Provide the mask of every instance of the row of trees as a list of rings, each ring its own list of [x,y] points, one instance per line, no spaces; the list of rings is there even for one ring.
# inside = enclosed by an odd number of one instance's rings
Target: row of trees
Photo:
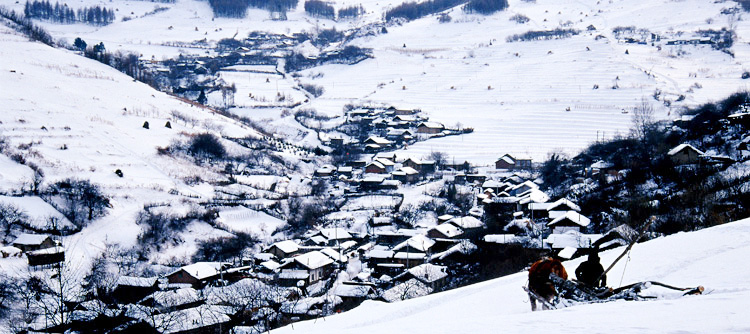
[[[431,0],[419,3],[415,2],[406,2],[391,9],[385,12],[385,17],[388,21],[399,18],[409,20],[413,20],[432,14],[443,11],[456,6],[466,3],[466,0]]]
[[[248,7],[252,7],[267,10],[273,12],[283,13],[297,6],[299,0],[209,0],[209,4],[213,11],[215,16],[220,17],[224,17],[241,18],[245,17]]]
[[[506,9],[508,6],[507,0],[472,0],[464,6],[464,11],[471,13],[475,13],[487,15]]]
[[[56,2],[53,6],[49,1],[35,1],[25,3],[24,13],[27,18],[35,18],[45,20],[49,20],[60,23],[72,23],[81,22],[96,25],[106,25],[112,23],[115,19],[115,15],[114,11],[105,7],[97,6],[81,8],[74,10],[66,4],[61,4]]]

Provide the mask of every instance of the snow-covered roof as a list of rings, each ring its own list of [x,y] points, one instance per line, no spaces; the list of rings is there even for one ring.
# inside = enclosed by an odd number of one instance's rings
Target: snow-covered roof
[[[64,253],[64,248],[59,246],[54,246],[56,247],[52,247],[33,251],[32,251],[27,254],[31,256],[38,255],[42,255],[57,254]]]
[[[395,253],[393,258],[397,259],[406,260],[423,260],[427,257],[425,253],[404,252],[398,252],[396,253]]]
[[[395,165],[395,163],[389,159],[385,158],[377,158],[373,161],[378,162],[384,166],[391,166]]]
[[[419,172],[411,167],[406,166],[401,168],[400,167],[399,171],[403,172],[407,175],[414,175],[419,174]]]
[[[260,265],[267,269],[272,271],[275,270],[281,266],[282,265],[277,262],[272,260],[268,260],[268,261],[261,262]]]
[[[487,180],[482,184],[482,188],[497,188],[502,187],[506,184],[495,180]]]
[[[453,224],[465,230],[467,229],[480,228],[485,227],[484,223],[475,217],[471,216],[466,216],[462,217],[458,217],[450,219],[447,223]]]
[[[506,154],[497,161],[503,161],[509,164],[515,164],[515,163],[514,159],[510,156]]]
[[[501,244],[517,243],[522,239],[513,234],[489,234],[484,236],[484,240],[485,242]]]
[[[35,234],[23,233],[17,238],[11,244],[24,245],[39,245],[45,241],[45,240],[51,236],[43,234]]]
[[[533,203],[529,203],[528,206],[529,210],[541,211],[545,211],[549,208],[552,203],[539,203],[531,202]]]
[[[117,286],[145,287],[151,287],[155,285],[159,277],[143,277],[123,276],[119,276],[117,282]]]
[[[11,246],[2,246],[4,247],[0,247],[0,253],[4,254],[4,256],[13,256],[18,254],[22,252],[22,250],[18,248]]]
[[[352,297],[363,298],[376,291],[370,286],[364,285],[345,284],[341,284],[334,290],[334,295],[341,297]]]
[[[153,325],[162,333],[166,334],[187,332],[205,327],[212,326],[217,324],[229,322],[231,319],[228,315],[224,313],[224,309],[218,306],[212,305],[203,305],[193,308],[156,315],[153,318]]]
[[[583,234],[574,230],[570,230],[560,234],[552,234],[543,240],[551,247],[558,249],[568,247],[573,247],[578,249],[591,247],[591,245],[603,236],[600,234]]]
[[[306,279],[309,277],[309,273],[307,271],[303,270],[282,269],[278,276],[278,278],[283,279],[298,279],[296,280]]]
[[[385,165],[379,161],[374,161],[370,163],[365,167],[367,168],[371,166],[374,166],[380,169],[385,169]]]
[[[458,236],[462,234],[463,234],[463,230],[460,228],[452,224],[441,224],[439,225],[432,228],[432,229],[436,230],[446,237],[451,238]]]
[[[143,299],[146,300],[153,299],[155,306],[167,308],[188,304],[198,301],[201,299],[197,291],[192,288],[181,288],[181,289],[157,291]]]
[[[335,227],[337,228],[324,228],[319,231],[315,234],[320,234],[328,240],[334,240],[351,239],[352,237],[350,233],[346,229]]]
[[[523,187],[527,187],[531,189],[538,189],[539,187],[537,184],[531,181],[527,180],[527,181],[512,187],[510,191],[514,191],[519,189]]]
[[[567,246],[558,252],[558,257],[565,259],[571,259],[577,250],[577,249],[578,248],[574,247]]]
[[[437,129],[444,129],[444,125],[440,123],[436,122],[423,122],[419,124],[419,127],[423,126],[428,128]]]
[[[590,222],[590,219],[574,211],[568,211],[563,215],[554,219],[554,220],[547,224],[549,226],[554,226],[561,222],[565,220],[569,220],[574,223],[582,227],[588,226]]]
[[[428,263],[425,263],[409,269],[408,270],[409,273],[416,278],[424,282],[429,283],[435,282],[448,276],[446,272],[447,268],[446,266],[441,266]]]
[[[276,247],[280,250],[285,253],[293,253],[298,251],[299,250],[299,246],[297,243],[292,240],[285,240],[283,241],[277,242],[271,245],[271,247]]]
[[[375,136],[369,136],[365,141],[365,142],[370,141],[376,144],[381,145],[388,145],[392,143],[390,140],[381,137]]]
[[[370,250],[367,254],[367,257],[373,259],[388,259],[393,257],[394,256],[394,252],[390,250],[376,249],[372,249],[374,250]]]
[[[564,198],[561,198],[551,204],[547,209],[549,211],[555,210],[559,209],[564,206],[574,211],[580,212],[580,207],[571,201]]]
[[[199,280],[205,279],[214,276],[219,275],[221,270],[222,266],[228,263],[214,262],[198,262],[193,264],[181,267],[180,269],[169,274],[168,276],[176,273],[183,269],[186,272],[190,275]]]
[[[689,144],[680,144],[668,152],[667,155],[671,156],[676,154],[685,149],[693,150],[694,151],[699,155],[704,155],[704,152],[701,151]]]
[[[430,258],[430,260],[435,259],[443,260],[447,257],[453,254],[458,253],[465,254],[465,255],[473,253],[478,247],[474,244],[468,241],[464,240],[457,243],[446,250],[442,252],[433,254]]]
[[[361,182],[374,183],[382,183],[385,179],[385,177],[383,176],[371,176],[373,175],[363,178]]]
[[[425,235],[420,234],[414,236],[403,242],[393,247],[393,251],[398,250],[408,246],[414,249],[419,250],[425,252],[431,248],[435,243],[435,241],[425,236]]]
[[[323,253],[319,251],[314,251],[307,253],[294,257],[294,261],[305,267],[310,270],[313,270],[333,263],[333,259],[332,259]]]
[[[322,248],[321,253],[322,253],[334,260],[340,262],[344,263],[348,261],[348,257],[345,255],[341,254],[335,250],[331,248],[327,247],[323,249]]]
[[[610,168],[614,165],[612,163],[603,161],[604,160],[600,160],[590,165],[591,168],[600,169],[605,169]]]
[[[525,192],[524,192],[522,196],[519,196],[519,204],[536,203],[542,203],[546,202],[550,199],[548,195],[542,191],[538,189],[531,189]]]

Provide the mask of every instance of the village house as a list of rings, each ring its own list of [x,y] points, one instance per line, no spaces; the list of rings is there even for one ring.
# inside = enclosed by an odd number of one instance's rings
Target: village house
[[[419,181],[419,172],[413,168],[409,167],[403,167],[396,171],[391,174],[394,179],[399,181],[403,183],[413,183]]]
[[[308,286],[317,282],[327,277],[332,272],[333,268],[334,260],[320,251],[313,251],[311,252],[294,257],[292,261],[282,265],[279,275],[279,279],[284,280],[294,280],[291,285],[296,285],[296,281],[303,280]]]
[[[344,282],[344,283],[336,287],[334,291],[334,295],[342,299],[342,303],[336,307],[340,310],[349,310],[359,305],[365,300],[369,298],[373,298],[378,294],[371,284],[357,284],[354,282]]]
[[[505,154],[495,162],[495,169],[518,170],[532,170],[532,159],[527,157],[515,157],[509,154]]]
[[[412,277],[420,281],[435,291],[441,290],[445,285],[448,275],[446,266],[441,266],[428,263],[424,263],[414,267],[410,268],[406,271],[406,277]]]
[[[314,171],[314,176],[321,177],[328,177],[333,176],[337,170],[336,166],[326,165],[319,168]]]
[[[335,246],[339,243],[349,240],[353,238],[351,234],[347,231],[345,229],[336,227],[337,228],[324,228],[312,234],[309,239],[311,241],[315,244],[321,246]]]
[[[39,235],[35,234],[23,233],[11,243],[13,247],[20,249],[24,252],[26,252],[49,248],[56,246],[56,242],[48,235]]]
[[[671,161],[676,165],[696,164],[700,162],[701,157],[704,156],[704,152],[701,151],[689,144],[681,144],[670,150],[667,154]]]
[[[537,184],[531,181],[526,181],[522,183],[512,187],[508,193],[513,196],[519,196],[523,193],[530,190],[534,189],[538,189],[539,187]]]
[[[359,181],[359,191],[372,191],[380,189],[381,185],[385,180],[385,176],[369,176]]]
[[[394,115],[411,115],[415,113],[415,111],[410,109],[399,109],[393,106],[392,106],[385,110],[388,112],[393,112]]]
[[[190,284],[196,288],[204,286],[206,283],[220,278],[221,274],[225,273],[230,266],[230,263],[214,262],[198,262],[193,264],[182,267],[166,276],[169,283],[179,283]]]
[[[286,258],[291,257],[298,253],[300,249],[298,244],[291,240],[286,240],[277,242],[268,247],[264,252],[269,253],[273,255],[278,259],[282,259]]]
[[[385,165],[378,161],[374,161],[370,163],[365,167],[365,173],[376,174],[383,174],[387,173],[387,170]]]
[[[442,224],[430,228],[427,232],[427,236],[434,239],[438,238],[451,239],[460,237],[465,233],[462,229],[452,224]]]
[[[418,125],[417,129],[417,133],[426,134],[437,134],[442,132],[445,128],[443,124],[435,122],[423,122]]]
[[[547,226],[553,229],[552,234],[560,234],[572,230],[578,232],[583,228],[587,227],[590,223],[590,219],[574,211],[569,211],[562,215],[556,218],[547,224]]]
[[[435,171],[435,162],[428,160],[421,160],[409,158],[403,162],[401,166],[413,168],[422,175],[434,173]]]
[[[215,305],[202,305],[192,308],[154,315],[147,323],[153,326],[153,330],[157,330],[161,333],[178,334],[194,334],[217,333],[223,333],[227,332],[231,318],[225,313],[225,309]]]
[[[202,304],[205,302],[205,298],[201,297],[196,289],[190,288],[180,288],[180,289],[157,291],[151,294],[139,301],[139,304],[151,307],[161,311],[167,311],[185,309],[191,308]]]
[[[546,210],[547,210],[547,215],[549,219],[555,219],[565,214],[570,211],[579,212],[581,211],[580,207],[571,201],[564,198],[561,198],[554,202],[550,203]]]
[[[343,137],[339,135],[333,135],[329,137],[329,142],[331,146],[340,147],[344,146],[345,142]]]
[[[407,129],[389,129],[386,135],[386,139],[391,140],[397,142],[407,142],[413,139],[414,137],[414,133]]]
[[[374,161],[380,163],[385,168],[385,172],[388,173],[393,172],[395,164],[392,160],[385,158],[375,158]]]
[[[463,237],[470,238],[476,237],[484,233],[486,226],[483,222],[475,217],[471,216],[466,216],[462,217],[457,217],[453,218],[446,223],[450,224],[460,228],[464,233]]]
[[[421,253],[425,253],[429,252],[431,248],[435,245],[435,241],[421,234],[417,234],[403,242],[393,247],[393,251],[398,252]]]
[[[341,166],[343,167],[338,167],[337,170],[338,175],[349,177],[352,177],[353,175],[353,167],[349,166]]]
[[[49,265],[64,262],[65,258],[65,252],[62,246],[55,246],[53,247],[40,249],[38,250],[27,252],[27,257],[29,266],[38,266]]]
[[[134,303],[153,293],[158,290],[158,277],[146,277],[120,276],[117,281],[116,286],[113,292],[113,296],[117,302],[123,304]]]
[[[365,145],[375,145],[377,149],[382,148],[384,148],[389,146],[393,143],[391,141],[381,137],[375,136],[369,136],[364,142]]]

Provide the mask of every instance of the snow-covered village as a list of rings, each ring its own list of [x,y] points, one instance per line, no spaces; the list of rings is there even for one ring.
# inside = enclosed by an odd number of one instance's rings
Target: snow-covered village
[[[534,333],[555,331],[605,333],[741,333],[750,331],[745,312],[750,306],[749,270],[742,265],[750,249],[750,1],[644,0],[433,0],[414,2],[390,0],[149,0],[0,0],[0,315],[0,334],[35,333]]]

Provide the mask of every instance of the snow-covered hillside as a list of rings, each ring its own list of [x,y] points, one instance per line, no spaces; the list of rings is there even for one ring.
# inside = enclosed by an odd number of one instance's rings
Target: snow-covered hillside
[[[703,296],[683,296],[673,291],[652,287],[643,294],[660,296],[656,301],[620,301],[602,304],[580,305],[553,311],[531,312],[527,296],[521,287],[526,284],[526,272],[420,298],[390,304],[370,301],[351,311],[326,318],[302,322],[273,331],[277,333],[493,333],[503,332],[518,333],[562,332],[611,333],[740,333],[749,331],[745,312],[750,306],[750,284],[747,279],[748,270],[743,264],[750,248],[746,241],[750,236],[750,218],[695,232],[677,234],[637,244],[628,256],[621,260],[608,275],[609,285],[614,287],[635,282],[651,280],[683,287],[702,285],[707,289]],[[622,252],[623,247],[601,253],[602,263],[606,266]],[[567,272],[572,273],[582,259],[564,262]]]
[[[327,65],[303,71],[299,81],[324,87],[325,93],[298,108],[314,108],[323,114],[340,115],[346,103],[373,103],[421,109],[434,120],[450,126],[473,127],[474,133],[421,142],[408,148],[404,153],[419,157],[434,151],[444,151],[459,161],[466,159],[479,164],[489,164],[506,152],[532,156],[538,161],[554,150],[573,154],[595,140],[627,134],[631,124],[629,111],[645,97],[654,104],[659,120],[674,117],[681,107],[713,101],[747,87],[740,74],[749,67],[746,61],[750,49],[745,41],[750,27],[740,12],[729,14],[738,4],[730,1],[604,1],[588,0],[562,3],[550,0],[528,1],[516,0],[506,11],[487,16],[466,14],[459,7],[445,11],[453,20],[442,24],[433,15],[399,25],[388,25],[388,32],[352,39],[349,44],[374,49],[374,58],[355,65]],[[42,23],[53,35],[70,41],[79,36],[92,45],[101,41],[111,50],[130,50],[139,52],[143,59],[159,59],[185,54],[205,55],[214,53],[211,49],[192,48],[184,43],[205,39],[209,45],[223,38],[242,39],[255,30],[284,34],[317,31],[335,26],[339,30],[353,29],[382,20],[382,14],[398,2],[341,0],[331,2],[337,8],[362,3],[367,14],[355,21],[335,21],[313,18],[305,14],[302,1],[289,13],[287,21],[270,21],[268,12],[251,8],[244,19],[214,18],[206,1],[180,0],[173,4],[155,4],[139,1],[102,2],[97,0],[79,0],[68,4],[77,7],[100,4],[117,10],[117,22],[104,27]],[[736,35],[731,56],[708,45],[668,45],[668,41],[697,39],[699,30],[735,29]],[[578,35],[560,40],[516,42],[505,41],[512,34],[568,27],[582,32]],[[252,79],[258,74],[234,73],[225,77],[228,83],[237,82],[239,97],[268,90],[267,82]],[[281,118],[281,109],[259,112],[248,109],[237,113],[265,119]],[[275,91],[295,95],[293,78],[275,79]],[[615,27],[635,27],[635,36],[614,34]],[[660,39],[641,43],[626,43],[627,37],[652,37]],[[526,16],[529,22],[519,23],[510,19],[516,15]],[[7,5],[21,11],[23,3]],[[168,9],[151,13],[156,6]]]
[[[104,250],[104,243],[115,243],[128,248],[134,244],[141,229],[135,224],[135,215],[145,204],[182,201],[188,196],[207,199],[213,196],[212,186],[189,184],[184,181],[194,175],[207,180],[217,177],[211,171],[186,161],[157,153],[157,149],[197,133],[208,132],[235,137],[258,136],[257,132],[235,121],[161,93],[109,67],[67,51],[51,48],[40,43],[31,42],[4,26],[0,26],[0,70],[2,74],[2,99],[3,111],[0,115],[0,133],[10,148],[9,153],[15,152],[28,162],[37,165],[44,173],[44,186],[69,177],[88,180],[103,187],[103,192],[110,196],[112,206],[109,213],[66,241],[71,259],[87,260]],[[35,174],[28,167],[19,164],[5,156],[0,156],[0,186],[3,193],[13,194],[29,188]],[[189,115],[195,121],[189,124],[174,117],[175,112]],[[212,233],[202,233],[200,238],[209,237]],[[144,122],[150,122],[149,130],[143,127]],[[19,271],[26,265],[19,262]],[[123,178],[114,172],[119,169]],[[164,127],[169,120],[171,128]]]

